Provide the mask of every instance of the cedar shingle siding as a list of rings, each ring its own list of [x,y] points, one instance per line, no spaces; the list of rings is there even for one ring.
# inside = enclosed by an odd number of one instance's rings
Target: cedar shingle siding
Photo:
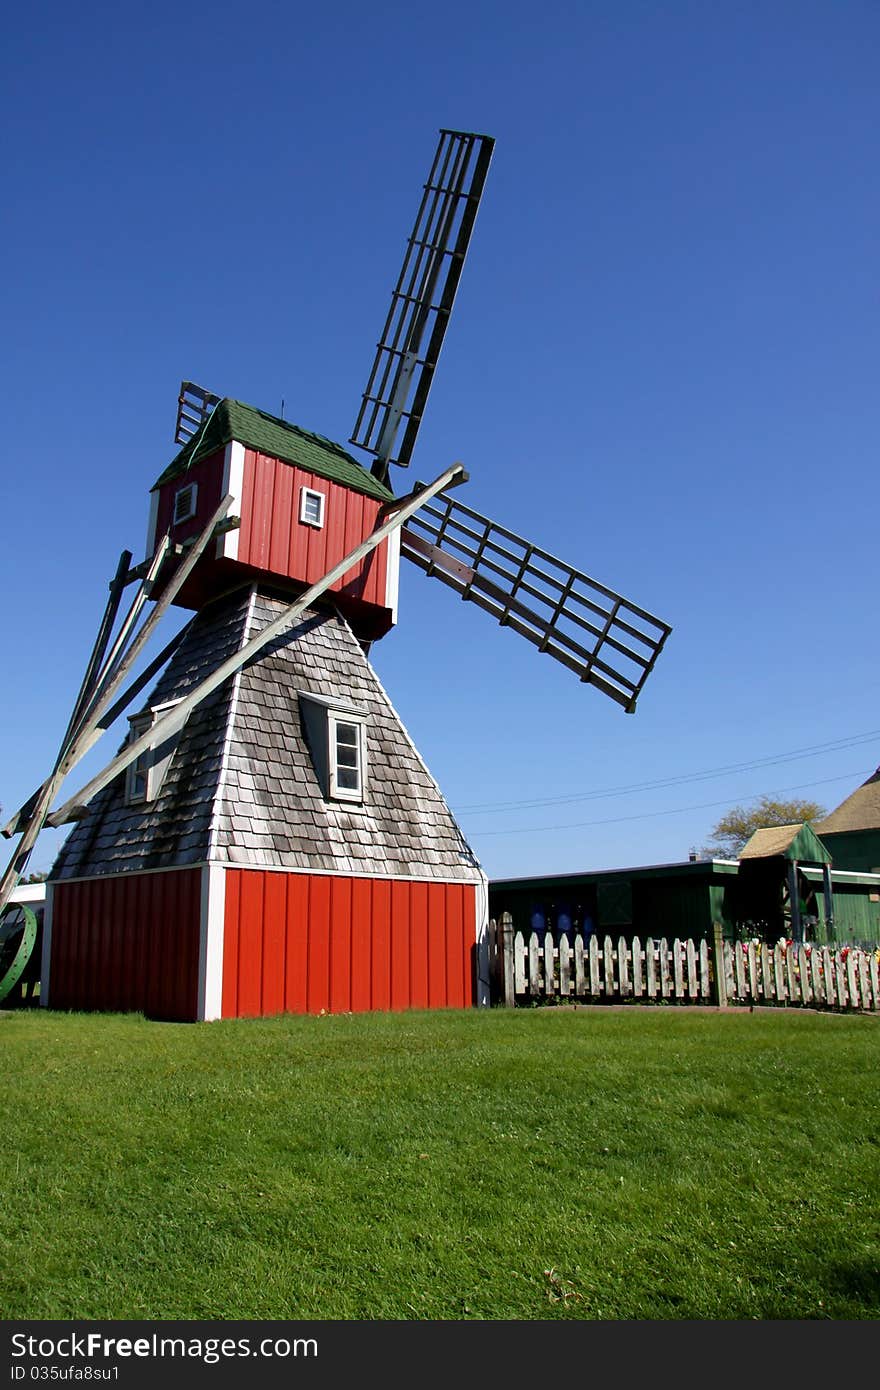
[[[193,712],[182,732],[157,800],[147,806],[126,807],[124,773],[96,798],[87,817],[73,828],[50,877],[77,877],[214,861],[244,866],[480,881],[480,868],[346,621],[330,608],[306,612],[293,632],[276,640]],[[210,604],[199,613],[148,702],[152,706],[179,697],[276,616],[286,603],[253,586]],[[300,694],[310,693],[364,709],[366,716],[367,777],[363,805],[325,800],[302,724]]]

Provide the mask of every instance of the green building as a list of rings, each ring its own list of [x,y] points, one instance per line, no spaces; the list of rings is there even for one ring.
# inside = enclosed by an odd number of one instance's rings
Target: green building
[[[828,841],[818,836],[808,823],[758,829],[740,853],[734,913],[738,936],[753,935],[772,941],[783,937],[816,942],[861,943],[880,941],[880,876],[833,866]]]
[[[805,940],[868,944],[880,943],[880,875],[831,867],[826,852],[808,826],[776,828],[789,833],[788,841],[766,853],[755,853],[744,861],[696,860],[670,864],[491,881],[489,888],[489,916],[497,921],[505,911],[512,915],[514,930],[529,933],[559,932],[646,938],[709,938],[716,920],[730,940],[757,936],[771,941],[800,934]],[[797,926],[792,922],[790,902],[791,870],[795,872],[801,921]],[[768,842],[756,847],[766,851]]]
[[[735,930],[731,892],[736,882],[738,863],[724,860],[694,861],[614,870],[492,881],[489,890],[490,916],[497,920],[504,911],[511,913],[515,931],[542,933],[547,930],[618,936],[699,938],[711,935],[713,921],[721,921],[731,936]]]
[[[822,821],[817,823],[814,828],[831,854],[835,866],[855,871],[880,873],[880,766],[870,777]]]
[[[514,930],[542,935],[546,931],[633,937],[710,938],[714,922],[720,922],[728,939],[756,936],[773,942],[781,936],[835,943],[880,944],[880,768],[820,823],[763,828],[755,832],[738,861],[713,859],[603,871],[596,871],[492,881],[489,888],[490,916],[496,920],[505,912],[512,914]]]

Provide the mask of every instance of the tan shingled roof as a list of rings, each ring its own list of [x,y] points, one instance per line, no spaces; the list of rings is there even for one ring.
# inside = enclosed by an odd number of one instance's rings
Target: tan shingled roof
[[[782,854],[789,848],[801,829],[801,823],[791,825],[763,828],[755,831],[740,853],[739,858],[761,858]]]
[[[821,822],[814,827],[818,834],[875,829],[880,829],[880,766],[871,776]]]
[[[782,856],[792,861],[816,864],[831,862],[831,856],[808,822],[800,824],[760,828],[754,833],[741,852],[740,859],[758,859]]]

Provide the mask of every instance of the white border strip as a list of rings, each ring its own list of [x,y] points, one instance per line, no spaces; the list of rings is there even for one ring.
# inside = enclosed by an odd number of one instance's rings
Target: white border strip
[[[228,773],[234,727],[237,714],[242,674],[240,666],[234,675],[227,713],[220,767],[212,803],[212,809],[208,835],[208,864],[223,863],[214,854],[217,836],[221,802]],[[240,646],[249,640],[256,600],[257,584],[252,584],[250,590],[240,638]]]
[[[44,908],[39,1001],[40,1007],[48,1007],[49,1001],[52,925],[54,885],[47,882]]]
[[[489,922],[489,881],[484,872],[481,884],[476,885],[475,904],[476,976],[476,1007],[488,1007],[491,1002],[491,989],[488,928]]]
[[[157,487],[150,493],[150,508],[147,531],[146,542],[145,559],[150,560],[154,555],[156,543],[156,533],[160,495],[160,491]]]
[[[385,606],[390,610],[392,623],[396,624],[398,619],[399,582],[400,562],[401,532],[399,528],[389,536],[386,554],[386,587]]]
[[[221,859],[214,859],[185,865],[167,866],[162,868],[129,870],[114,874],[94,874],[78,877],[67,877],[53,881],[55,887],[76,882],[100,882],[117,878],[138,875],[175,872],[209,867],[218,869],[293,874],[304,876],[339,877],[355,879],[469,886],[478,889],[486,876],[480,871],[475,871],[475,875],[469,878],[425,875],[400,875],[387,872],[370,872],[359,870],[275,865],[244,862]]]
[[[226,445],[221,496],[231,495],[232,499],[227,515],[241,518],[245,456],[245,446],[236,440],[232,440]],[[217,557],[238,560],[240,526],[222,533],[217,542]]]
[[[225,916],[225,870],[221,866],[206,864],[202,868],[201,889],[199,966],[197,1010],[197,1021],[212,1021],[222,1018],[222,993]]]

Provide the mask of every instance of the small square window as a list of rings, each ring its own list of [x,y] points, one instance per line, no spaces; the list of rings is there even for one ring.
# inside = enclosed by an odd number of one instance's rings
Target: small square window
[[[304,487],[301,489],[300,522],[318,528],[322,528],[324,524],[325,504],[325,494],[315,490]]]
[[[125,801],[127,805],[140,805],[154,800],[158,795],[175,750],[180,734],[179,729],[165,738],[161,744],[152,743],[126,768]],[[130,742],[135,742],[146,733],[179,701],[175,700],[157,706],[146,712],[129,717],[130,729]]]
[[[323,796],[328,800],[364,803],[368,777],[367,758],[367,711],[331,697],[300,691],[299,696],[303,730]]]
[[[126,780],[126,803],[134,805],[147,801],[150,796],[150,772],[152,764],[153,749],[148,747],[128,766]],[[130,739],[133,743],[152,727],[154,717],[150,714],[131,719]]]
[[[362,725],[331,715],[330,724],[331,745],[330,750],[331,761],[330,772],[331,795],[341,799],[362,800]]]
[[[198,489],[197,484],[193,483],[176,492],[174,501],[173,525],[177,525],[194,517],[196,513],[197,493]]]

